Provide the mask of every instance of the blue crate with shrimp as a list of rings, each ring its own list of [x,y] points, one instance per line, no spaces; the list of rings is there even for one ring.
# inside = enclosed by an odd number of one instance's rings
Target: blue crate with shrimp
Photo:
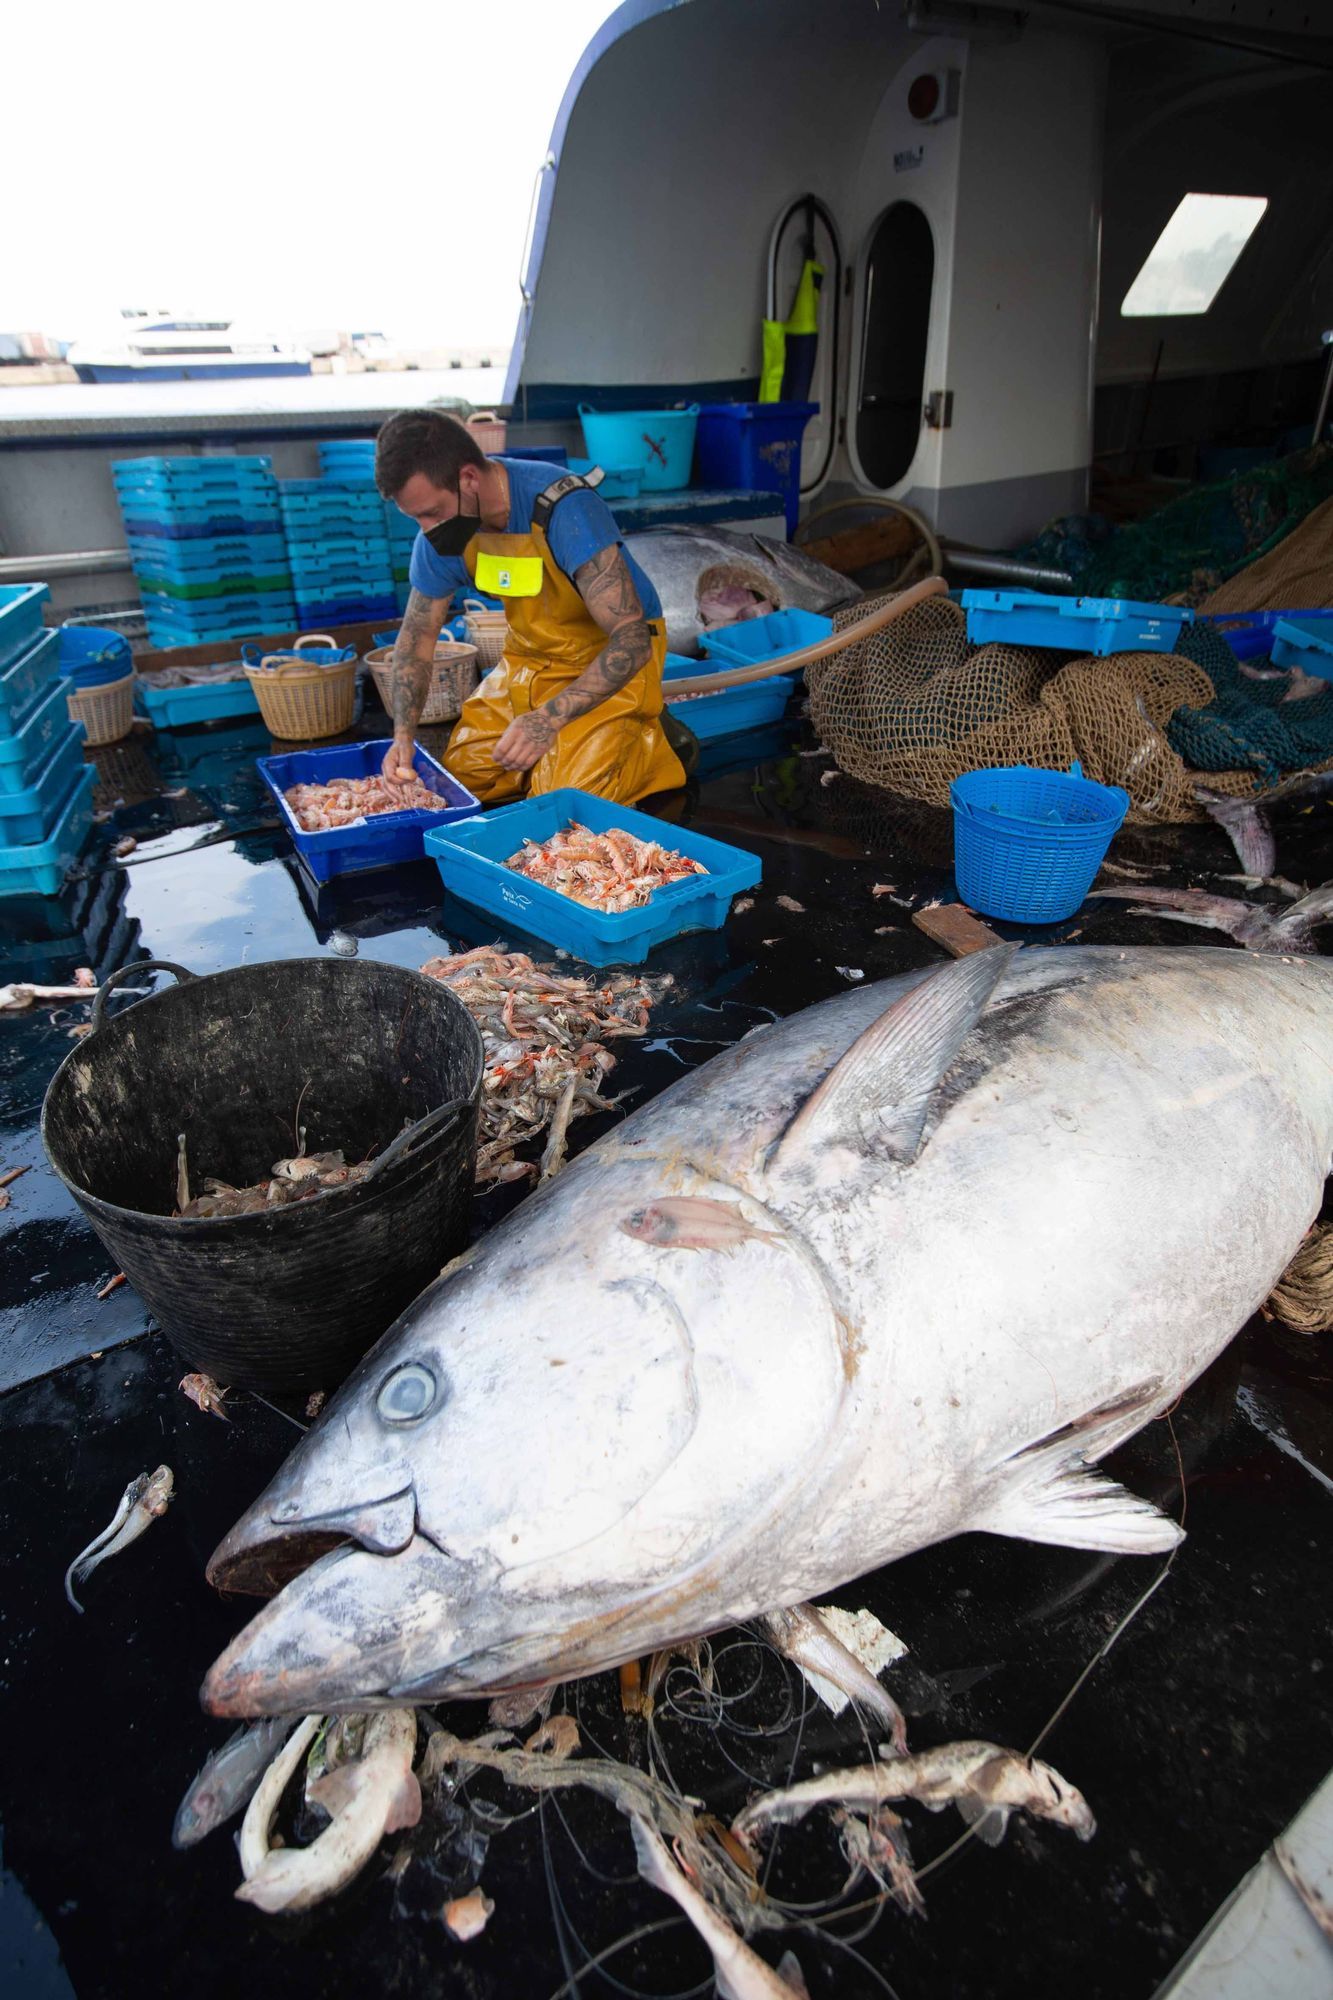
[[[370,815],[359,825],[307,833],[301,827],[284,794],[296,784],[318,785],[379,775],[391,739],[379,738],[333,748],[303,751],[255,760],[262,777],[273,795],[296,850],[315,881],[323,883],[338,875],[420,860],[427,829],[467,819],[481,811],[478,800],[418,744],[414,746],[413,766],[424,787],[446,802],[441,810],[411,809],[402,812]]]
[[[436,861],[448,894],[498,919],[503,929],[518,928],[593,965],[641,963],[656,946],[688,932],[719,928],[725,921],[734,896],[757,885],[763,872],[757,855],[574,788],[561,788],[450,826],[426,831],[425,849]],[[699,863],[704,871],[654,890],[644,905],[614,913],[585,906],[504,866],[526,841],[543,843],[575,821],[598,833],[621,829],[642,840],[656,842]]]

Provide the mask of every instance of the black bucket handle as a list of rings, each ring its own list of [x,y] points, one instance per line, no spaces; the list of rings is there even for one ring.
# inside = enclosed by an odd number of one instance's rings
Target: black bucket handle
[[[138,961],[122,967],[108,975],[99,988],[94,1001],[91,1022],[92,1031],[96,1033],[102,1022],[107,997],[122,980],[149,971],[162,970],[171,972],[182,985],[199,976],[173,962],[150,960]]]
[[[469,1098],[460,1098],[449,1102],[428,1113],[415,1123],[407,1127],[394,1138],[369,1166],[362,1185],[378,1176],[382,1171],[416,1147],[417,1143],[437,1133],[452,1119],[458,1119],[474,1110],[473,1101]]]

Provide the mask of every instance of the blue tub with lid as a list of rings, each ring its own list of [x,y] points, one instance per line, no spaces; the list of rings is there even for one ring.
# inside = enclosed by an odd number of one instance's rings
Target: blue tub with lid
[[[23,792],[31,785],[56,742],[70,727],[66,684],[55,678],[45,692],[41,692],[18,730],[13,735],[0,735],[0,794]]]
[[[834,627],[831,618],[801,609],[786,609],[731,625],[700,631],[700,643],[708,657],[734,665],[752,665],[771,659],[776,665],[784,655],[825,640],[832,635]]]
[[[425,834],[425,847],[439,867],[446,891],[462,902],[496,917],[503,927],[517,927],[594,965],[641,963],[655,946],[687,932],[719,928],[725,922],[733,897],[761,881],[761,863],[753,853],[574,788],[562,788]],[[655,891],[644,906],[615,914],[588,908],[503,866],[527,839],[540,844],[574,820],[599,833],[619,828],[698,860],[709,871]]]
[[[448,802],[442,812],[417,809],[369,816],[362,825],[310,833],[303,832],[283,794],[294,784],[324,784],[339,778],[364,778],[379,773],[392,739],[379,738],[339,747],[298,752],[255,760],[262,777],[273,795],[296,848],[313,879],[322,883],[336,876],[422,859],[427,829],[456,820],[464,820],[481,811],[478,800],[419,745],[414,746],[414,766],[425,787]]]
[[[16,733],[58,674],[60,633],[57,627],[42,631],[39,637],[0,671],[0,737]]]
[[[689,486],[700,405],[695,404],[683,409],[600,412],[588,403],[578,404],[587,455],[602,467],[642,465],[642,492],[684,489]]]
[[[671,700],[671,681],[695,677],[712,672],[711,663],[668,653],[664,662],[663,679],[667,708],[672,717],[690,729],[701,743],[759,728],[777,720],[784,712],[794,689],[791,678],[780,675],[676,701]]]
[[[1274,623],[1271,656],[1274,667],[1298,667],[1311,676],[1333,681],[1333,624],[1322,624],[1317,617],[1281,617]]]
[[[4,668],[29,651],[42,633],[44,608],[49,598],[49,587],[44,583],[26,583],[15,585],[0,585],[0,669]]]
[[[1069,773],[1020,765],[969,772],[954,780],[949,789],[954,818],[955,876],[961,900],[984,915],[1025,924],[1053,923],[1073,915],[1087,895],[1109,845],[1129,809],[1129,796],[1123,789],[1086,780],[1076,760]]]
[[[66,795],[59,804],[54,822],[44,837],[34,842],[0,845],[0,898],[32,894],[50,896],[58,893],[87,840],[93,819],[92,800],[97,774],[94,766],[83,762]]]
[[[11,846],[38,842],[46,838],[53,827],[78,769],[83,765],[84,726],[70,721],[67,715],[65,729],[46,753],[45,759],[26,787],[0,790],[0,842]]]
[[[1122,651],[1172,651],[1183,625],[1194,620],[1188,608],[1117,599],[1063,596],[1027,590],[966,590],[961,593],[969,640],[979,645],[993,642],[1103,656]]]

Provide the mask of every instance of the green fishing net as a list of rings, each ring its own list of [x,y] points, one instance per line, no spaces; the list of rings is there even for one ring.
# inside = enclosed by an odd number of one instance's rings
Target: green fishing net
[[[1285,773],[1333,760],[1333,681],[1323,691],[1298,699],[1283,699],[1291,684],[1286,673],[1269,680],[1254,677],[1272,671],[1267,657],[1245,662],[1252,672],[1246,674],[1224,639],[1210,623],[1199,623],[1183,627],[1175,651],[1203,669],[1214,687],[1214,702],[1202,707],[1179,706],[1165,728],[1169,743],[1189,768],[1208,773],[1254,770],[1260,790],[1277,783]]]

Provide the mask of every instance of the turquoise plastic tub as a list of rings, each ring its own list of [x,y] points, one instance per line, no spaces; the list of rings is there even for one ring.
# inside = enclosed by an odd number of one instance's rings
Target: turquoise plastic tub
[[[684,933],[722,927],[734,896],[761,881],[761,863],[752,853],[574,788],[562,788],[424,834],[425,851],[438,865],[447,892],[466,903],[595,965],[641,963],[655,946]],[[708,871],[655,891],[644,906],[618,914],[588,908],[503,866],[527,838],[542,843],[575,819],[597,833],[618,827],[696,859]]]
[[[599,464],[621,467],[642,464],[641,488],[645,492],[683,489],[689,486],[700,405],[694,404],[685,409],[599,412],[586,403],[578,405],[587,455]]]
[[[0,847],[0,898],[33,894],[48,896],[57,894],[82,849],[92,824],[92,797],[97,775],[95,767],[85,763],[60,807],[54,824],[44,840]]]
[[[56,742],[71,727],[67,704],[67,686],[57,679],[38,699],[16,734],[0,736],[0,795],[21,793],[32,785]],[[75,726],[82,734],[83,724]]]
[[[51,628],[0,673],[0,736],[16,734],[57,674],[59,655],[60,633],[58,628]]]

